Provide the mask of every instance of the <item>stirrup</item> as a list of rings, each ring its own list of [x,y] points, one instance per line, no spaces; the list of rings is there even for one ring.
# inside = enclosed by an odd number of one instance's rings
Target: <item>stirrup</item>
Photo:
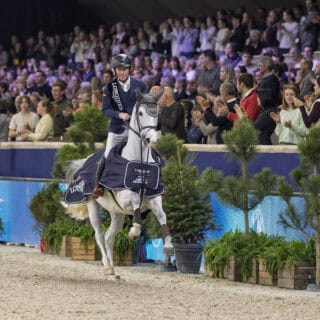
[[[98,184],[94,187],[93,192],[93,197],[95,198],[102,197],[104,194],[104,189],[102,185]]]

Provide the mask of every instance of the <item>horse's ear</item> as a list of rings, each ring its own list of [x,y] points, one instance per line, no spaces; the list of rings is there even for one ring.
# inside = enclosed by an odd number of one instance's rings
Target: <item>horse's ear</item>
[[[157,102],[164,92],[164,88],[162,88],[160,92],[157,94],[156,94],[153,96],[156,102]]]
[[[143,97],[141,92],[140,88],[137,88],[136,91],[136,95],[137,101],[141,101],[142,97]]]

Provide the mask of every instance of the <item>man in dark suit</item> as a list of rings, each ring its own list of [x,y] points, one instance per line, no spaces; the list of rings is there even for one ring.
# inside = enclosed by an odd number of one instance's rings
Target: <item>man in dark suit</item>
[[[259,85],[258,84],[258,89],[261,89],[266,90],[270,92],[271,99],[274,106],[275,107],[279,106],[281,102],[280,88],[280,84],[278,79],[273,72],[273,62],[271,57],[267,56],[262,56],[259,61],[258,66],[258,68],[262,75],[262,79]]]

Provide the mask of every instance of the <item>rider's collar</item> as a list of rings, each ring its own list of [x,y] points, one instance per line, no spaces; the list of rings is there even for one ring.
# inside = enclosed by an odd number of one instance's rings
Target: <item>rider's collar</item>
[[[124,92],[128,92],[130,89],[130,76],[129,76],[126,81],[123,82],[118,79],[118,81],[121,87]]]

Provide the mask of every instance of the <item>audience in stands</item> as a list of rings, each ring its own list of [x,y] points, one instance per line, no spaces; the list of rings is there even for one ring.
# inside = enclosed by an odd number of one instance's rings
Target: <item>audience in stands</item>
[[[223,143],[221,133],[232,128],[232,122],[240,115],[249,117],[260,132],[260,144],[270,144],[274,134],[278,135],[280,143],[296,143],[307,134],[307,128],[319,122],[320,114],[319,91],[320,59],[320,13],[315,0],[305,0],[305,7],[299,5],[282,9],[276,8],[269,10],[258,8],[252,13],[243,8],[228,11],[220,10],[203,18],[183,17],[170,17],[157,27],[147,20],[135,29],[128,23],[119,21],[109,28],[101,24],[94,30],[86,30],[77,25],[69,34],[47,34],[41,29],[34,35],[11,35],[9,46],[0,42],[0,141],[22,141],[28,134],[27,140],[38,141],[33,138],[39,119],[36,108],[41,118],[50,119],[50,106],[53,106],[54,135],[51,139],[51,133],[43,140],[62,140],[66,130],[72,123],[74,112],[79,112],[86,103],[102,109],[102,88],[112,81],[114,75],[110,65],[111,57],[120,52],[129,55],[132,61],[132,77],[143,80],[149,91],[153,86],[167,87],[161,103],[168,106],[173,103],[177,108],[166,107],[160,116],[164,121],[162,133],[174,132],[186,141],[190,127],[202,137],[197,143]],[[169,116],[175,109],[182,113],[175,120],[179,125],[179,129],[171,127]],[[43,97],[51,101],[49,108],[44,104]],[[190,106],[186,110],[182,108],[179,102]],[[281,112],[277,112],[282,99]],[[41,126],[51,121],[41,121]],[[240,102],[240,107],[234,106]]]

